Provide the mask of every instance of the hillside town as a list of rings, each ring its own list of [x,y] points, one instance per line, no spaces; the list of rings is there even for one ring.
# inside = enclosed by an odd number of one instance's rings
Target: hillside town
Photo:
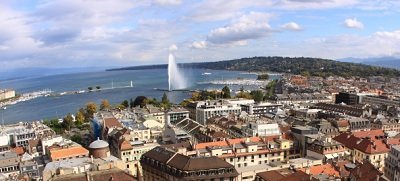
[[[165,96],[161,103],[157,104],[149,98],[137,104],[127,102],[115,107],[104,104],[85,113],[89,120],[77,124],[79,115],[70,115],[71,120],[64,118],[51,123],[43,121],[26,122],[0,126],[0,180],[87,181],[133,180],[142,181],[187,181],[191,180],[226,181],[295,181],[299,180],[392,181],[400,181],[400,78],[390,78],[377,76],[365,78],[356,77],[348,78],[333,76],[323,78],[306,75],[297,75],[287,74],[260,90],[262,97],[251,96],[250,91],[232,92],[228,88],[218,92],[223,96],[184,100],[184,104],[170,104]],[[55,124],[69,125],[63,130],[55,129]],[[81,139],[76,139],[75,135],[79,135]]]

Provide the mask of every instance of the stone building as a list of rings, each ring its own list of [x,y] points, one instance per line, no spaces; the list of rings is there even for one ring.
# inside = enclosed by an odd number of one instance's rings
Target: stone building
[[[211,180],[234,181],[239,174],[234,167],[234,166],[226,162],[219,158],[213,156],[211,157],[191,157],[181,154],[175,152],[166,148],[156,147],[143,155],[140,161],[143,169],[143,180],[151,180],[168,181],[173,180],[177,181],[202,180]]]

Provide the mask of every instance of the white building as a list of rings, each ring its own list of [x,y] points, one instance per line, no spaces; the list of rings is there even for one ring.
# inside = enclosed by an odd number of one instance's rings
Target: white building
[[[266,102],[262,103],[254,104],[241,104],[242,111],[244,111],[251,115],[261,116],[263,115],[270,114],[276,112],[277,112],[278,108],[282,107],[284,105],[278,104],[274,104]]]
[[[276,123],[267,122],[263,121],[257,121],[253,122],[249,122],[247,125],[247,128],[245,128],[245,132],[247,133],[247,136],[265,136],[280,135],[281,133],[279,127],[280,126]]]
[[[240,106],[236,104],[232,104],[222,101],[210,102],[212,101],[208,101],[202,105],[196,108],[196,121],[202,125],[206,125],[206,121],[210,118],[216,116],[231,114],[239,115],[241,111],[241,107]]]
[[[3,135],[7,135],[8,139],[7,140],[10,145],[13,144],[14,144],[17,146],[26,146],[28,145],[28,141],[34,138],[36,138],[36,130],[27,126],[27,125],[22,124],[18,124],[16,125],[12,125],[5,127],[4,126],[1,130],[1,134]]]

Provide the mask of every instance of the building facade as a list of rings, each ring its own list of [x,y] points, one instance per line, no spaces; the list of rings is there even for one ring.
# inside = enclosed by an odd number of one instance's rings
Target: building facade
[[[228,163],[221,159],[214,156],[210,157],[190,157],[165,148],[157,147],[143,154],[140,160],[143,170],[143,179],[146,180],[173,181],[206,180],[233,181],[236,181],[239,174],[234,167],[234,166]]]

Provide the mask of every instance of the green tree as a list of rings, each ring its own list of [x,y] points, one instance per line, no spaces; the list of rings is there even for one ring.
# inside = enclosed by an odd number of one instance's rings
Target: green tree
[[[261,74],[257,76],[257,80],[268,80],[269,79],[269,75],[267,74]]]
[[[251,93],[252,96],[255,102],[259,103],[259,102],[263,101],[264,95],[262,91],[258,90],[253,90],[255,91],[251,91],[250,95]]]
[[[62,127],[63,125],[64,129],[68,130],[69,131],[74,124],[72,115],[70,114],[69,114],[63,118]]]
[[[123,105],[125,109],[128,108],[129,108],[129,104],[128,100],[125,100],[121,103],[122,107]]]
[[[88,121],[93,118],[94,113],[98,112],[97,111],[97,107],[96,103],[92,102],[90,102],[86,104],[86,114],[85,116],[87,121]]]
[[[168,98],[166,93],[164,92],[163,96],[162,97],[161,103],[164,108],[164,109],[168,109],[170,106],[170,102]]]
[[[133,107],[139,106],[143,108],[146,104],[147,100],[148,99],[144,96],[137,96],[133,102]]]
[[[109,110],[111,107],[109,101],[107,99],[103,99],[101,102],[100,106],[100,110]]]
[[[75,142],[82,145],[83,141],[83,139],[81,135],[77,134],[76,134],[72,136],[71,137],[70,139]]]
[[[224,86],[222,90],[222,97],[225,98],[231,98],[230,91],[229,87],[228,86]]]

